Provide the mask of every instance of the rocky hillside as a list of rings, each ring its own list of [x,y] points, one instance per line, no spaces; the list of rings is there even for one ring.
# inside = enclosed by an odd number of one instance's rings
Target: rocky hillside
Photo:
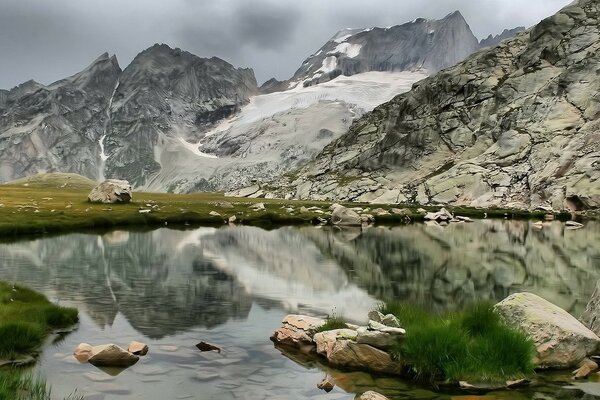
[[[479,44],[481,48],[494,47],[500,44],[504,40],[509,39],[515,36],[519,33],[524,31],[527,29],[524,27],[519,27],[511,29],[506,29],[501,33],[497,35],[490,35],[485,39],[481,40]]]
[[[600,59],[600,6],[594,0],[579,0],[534,27],[495,48],[480,51],[458,65],[415,84],[412,90],[379,107],[353,124],[348,133],[328,146],[311,165],[295,174],[292,189],[297,197],[304,198],[463,205],[533,207],[549,205],[557,209],[582,209],[600,206],[600,148],[599,119],[600,113],[598,66]]]
[[[31,81],[25,82],[0,96],[0,181],[7,181],[39,172],[59,170],[78,173],[93,178],[98,176],[98,162],[100,150],[96,141],[102,134],[109,100],[121,71],[115,57],[104,53],[88,67],[79,73],[68,78],[47,86]]]
[[[74,172],[97,180],[109,175],[127,179],[139,186],[160,169],[154,153],[166,138],[198,139],[217,121],[238,111],[258,90],[253,71],[249,69],[237,69],[219,58],[203,59],[178,49],[172,49],[165,45],[156,45],[139,54],[123,72],[115,57],[104,54],[78,74],[47,86],[31,81],[22,84],[9,91],[0,91],[0,182],[47,171]]]
[[[339,32],[314,54],[307,58],[287,84],[292,86],[301,83],[305,86],[326,82],[340,75],[349,76],[369,71],[404,71],[425,70],[432,73],[453,65],[462,60],[480,47],[478,41],[460,12],[457,11],[440,20],[428,20],[420,18],[408,23],[387,28],[347,29]],[[275,82],[270,82],[268,88],[272,87]]]

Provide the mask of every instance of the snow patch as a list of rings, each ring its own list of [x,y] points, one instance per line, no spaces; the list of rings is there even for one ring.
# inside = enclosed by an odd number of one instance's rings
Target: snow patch
[[[201,143],[197,143],[197,144],[190,143],[183,139],[184,138],[179,137],[178,139],[181,144],[188,150],[197,156],[201,157],[217,159],[218,157],[215,155],[201,152],[199,148],[203,145]]]
[[[359,55],[361,50],[362,46],[361,44],[354,44],[346,42],[342,43],[341,43],[329,54],[334,53],[342,53],[347,55],[348,57],[353,58]]]
[[[322,74],[326,74],[334,71],[337,67],[337,57],[333,56],[327,56],[323,61],[321,68],[319,68],[316,72],[316,74],[320,73]]]

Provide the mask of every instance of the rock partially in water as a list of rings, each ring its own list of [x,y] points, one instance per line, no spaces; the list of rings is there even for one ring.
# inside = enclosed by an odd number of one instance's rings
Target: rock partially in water
[[[129,344],[128,349],[128,351],[133,354],[136,355],[140,356],[144,356],[148,353],[149,349],[149,347],[145,344],[137,341],[133,341]]]
[[[366,369],[370,371],[390,373],[397,374],[401,372],[402,366],[401,364],[393,360],[389,354],[368,344],[357,343],[356,340],[358,335],[356,331],[345,329],[316,333],[313,339],[317,345],[317,353],[323,355],[331,365],[346,368]]]
[[[139,357],[114,344],[108,344],[106,345],[94,346],[92,349],[92,354],[88,361],[95,366],[102,367],[114,367],[125,368],[133,365],[139,361]]]
[[[361,216],[354,211],[343,206],[339,205],[333,209],[331,220],[333,225],[344,226],[362,226],[362,221]]]
[[[203,341],[197,344],[196,345],[196,346],[199,350],[203,352],[210,351],[215,351],[219,353],[221,353],[221,348]]]
[[[121,203],[129,203],[132,199],[132,188],[128,181],[124,180],[109,179],[101,183],[93,189],[88,196],[88,201],[95,203],[104,203],[108,204]]]
[[[92,357],[93,353],[93,348],[94,347],[89,344],[85,343],[80,343],[76,348],[73,354],[76,359],[81,363],[87,363],[90,358]]]
[[[579,379],[583,379],[589,376],[592,372],[597,371],[599,367],[596,362],[586,358],[579,364],[579,368],[573,372],[573,378],[577,380]]]
[[[300,348],[304,346],[313,344],[313,337],[318,328],[325,324],[325,320],[318,318],[300,315],[287,315],[283,320],[283,326],[277,329],[271,337],[271,340],[279,344],[297,347]]]
[[[328,375],[318,384],[317,383],[317,388],[323,390],[328,393],[332,391],[336,384],[335,379]]]
[[[534,361],[538,368],[568,368],[576,366],[584,359],[597,351],[600,344],[600,338],[567,312],[542,298],[530,293],[518,293],[510,296],[495,306],[495,310],[500,314],[509,326],[526,332],[534,342],[537,350],[537,354]]]

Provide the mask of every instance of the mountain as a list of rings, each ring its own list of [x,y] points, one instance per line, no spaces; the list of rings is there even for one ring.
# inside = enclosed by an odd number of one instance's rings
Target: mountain
[[[480,51],[455,66],[415,84],[412,90],[380,106],[354,123],[347,133],[327,146],[311,165],[294,173],[295,180],[285,189],[299,198],[487,206],[535,207],[546,204],[558,209],[580,209],[600,207],[600,136],[599,132],[600,102],[597,95],[600,90],[597,66],[600,61],[600,10],[595,0],[579,0],[531,29],[503,42],[497,47]]]
[[[5,93],[0,101],[0,153],[3,157],[0,161],[0,181],[6,181],[40,172],[61,170],[78,173],[93,178],[97,178],[99,150],[96,140],[102,133],[109,98],[121,72],[120,68],[115,57],[104,54],[84,70],[70,77],[46,86],[31,80],[20,85]]]
[[[420,18],[408,23],[387,28],[346,29],[339,32],[314,54],[307,58],[291,79],[289,85],[302,82],[304,86],[308,86],[329,81],[340,75],[348,76],[370,71],[408,71],[423,70],[433,73],[462,61],[467,56],[479,49],[478,41],[460,12],[457,11],[440,20],[428,20]]]
[[[348,131],[352,122],[379,105],[406,91],[429,74],[453,64],[479,48],[479,44],[461,14],[457,11],[438,21],[419,19],[407,24],[386,28],[342,30],[305,62],[290,81],[269,80],[259,90],[252,69],[237,68],[218,58],[201,58],[185,51],[158,44],[143,51],[122,71],[114,56],[104,54],[83,71],[71,77],[48,86],[29,81],[9,91],[0,91],[0,182],[38,173],[56,171],[77,173],[93,179],[116,178],[129,180],[136,189],[181,192],[204,191],[230,191],[258,182],[268,182],[308,163],[330,143]],[[316,65],[335,65],[331,72],[318,74]]]
[[[104,144],[106,155],[106,175],[126,178],[135,186],[141,186],[162,168],[157,156],[157,150],[170,138],[196,141],[218,121],[234,114],[257,93],[257,84],[252,69],[236,69],[230,64],[216,57],[205,59],[165,45],[156,45],[139,54],[123,72],[114,91],[107,113],[109,117],[106,137]]]
[[[31,80],[11,90],[0,93],[0,182],[41,172],[52,171],[74,172],[94,179],[101,179],[107,176],[125,178],[138,187],[161,168],[155,159],[155,150],[168,138],[198,138],[217,121],[238,111],[258,90],[253,71],[249,69],[237,69],[228,63],[217,58],[204,59],[178,49],[172,49],[165,45],[156,45],[139,54],[125,70],[121,70],[116,58],[105,53],[80,73],[46,86]]]
[[[511,38],[515,36],[519,33],[524,31],[527,29],[524,27],[519,27],[511,29],[506,29],[500,34],[494,36],[490,34],[486,39],[481,40],[479,44],[481,48],[494,47],[500,44],[504,40]]]

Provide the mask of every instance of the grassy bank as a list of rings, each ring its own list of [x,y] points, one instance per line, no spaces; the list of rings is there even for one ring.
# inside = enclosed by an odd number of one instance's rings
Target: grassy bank
[[[0,282],[0,360],[15,360],[35,353],[39,350],[49,334],[54,330],[70,327],[78,321],[78,314],[76,309],[60,307],[53,304],[44,296],[32,290],[17,285],[13,285],[5,282]]]
[[[414,306],[403,304],[389,304],[383,308],[382,312],[396,315],[407,332],[406,337],[398,342],[392,352],[394,356],[411,367],[411,371],[417,378],[429,380],[446,379],[460,381],[503,383],[507,381],[526,377],[534,373],[533,358],[535,351],[535,346],[525,333],[514,330],[506,326],[488,304],[475,305],[460,312],[453,312],[442,315],[434,315]]]
[[[44,296],[30,289],[4,282],[0,282],[0,360],[7,362],[20,360],[26,357],[35,356],[40,350],[50,333],[54,330],[70,327],[78,321],[78,314],[76,309],[60,307],[53,304]],[[50,391],[47,387],[45,381],[33,377],[20,368],[14,368],[10,366],[0,367],[0,400],[50,400]],[[73,394],[69,399],[76,399],[81,398]]]
[[[0,185],[0,236],[10,236],[95,229],[133,226],[196,225],[221,225],[232,216],[236,217],[238,223],[265,227],[296,224],[310,224],[318,218],[328,218],[330,202],[304,201],[292,201],[269,199],[228,198],[218,193],[200,193],[185,195],[158,193],[134,193],[134,201],[129,204],[104,205],[87,203],[87,196],[94,183],[88,180],[71,178],[65,180],[63,173],[59,177],[27,180],[8,185]],[[425,214],[417,211],[418,207],[405,207],[403,215],[378,215],[372,211],[380,206],[354,203],[346,206],[368,209],[367,213],[374,214],[375,222],[381,224],[396,224],[423,221]],[[455,210],[456,214],[478,218],[488,217],[505,218],[543,218],[545,213],[498,209],[488,210],[461,208]],[[265,209],[258,210],[252,207],[257,203],[264,203]],[[424,207],[428,211],[437,211],[440,207]],[[387,205],[380,208],[391,210],[392,206]]]

